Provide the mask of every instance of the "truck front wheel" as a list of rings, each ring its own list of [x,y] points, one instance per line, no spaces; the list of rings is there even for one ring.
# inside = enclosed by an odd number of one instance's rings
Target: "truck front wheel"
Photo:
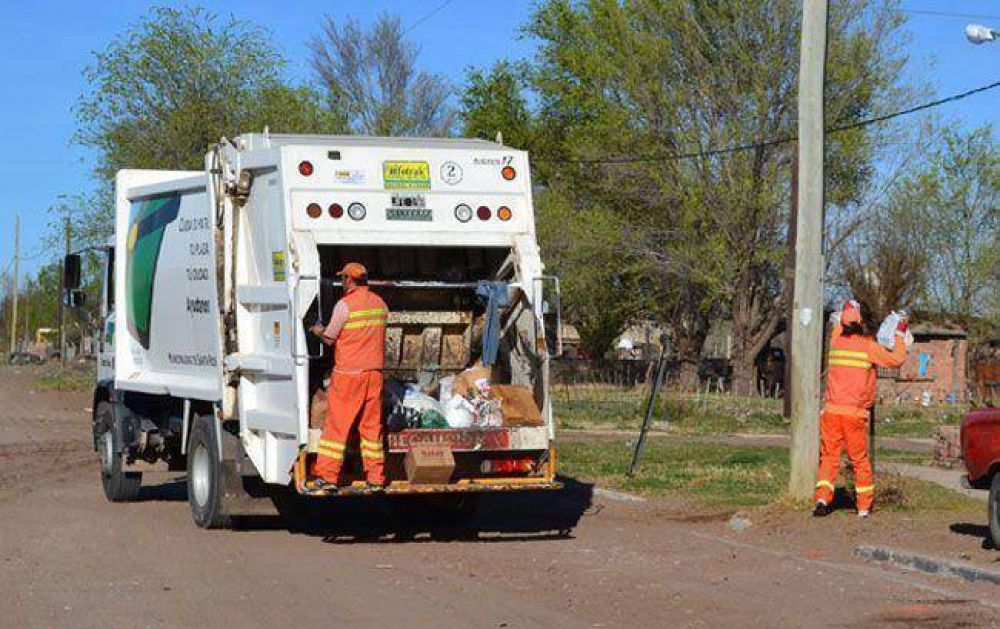
[[[994,548],[1000,548],[1000,470],[992,476],[989,492],[988,511],[990,532]]]
[[[96,441],[101,463],[102,484],[107,499],[112,502],[123,502],[134,501],[138,496],[141,485],[142,472],[126,472],[123,468],[123,459],[119,442],[118,432],[115,425],[114,411],[111,403],[107,401],[102,401],[97,404],[95,411],[95,422],[97,430],[97,437]]]
[[[215,433],[215,423],[212,417],[193,416],[192,421],[192,428],[187,451],[188,500],[192,516],[198,526],[204,528],[220,528],[229,526],[231,520],[223,507],[222,464],[219,456],[218,437]]]

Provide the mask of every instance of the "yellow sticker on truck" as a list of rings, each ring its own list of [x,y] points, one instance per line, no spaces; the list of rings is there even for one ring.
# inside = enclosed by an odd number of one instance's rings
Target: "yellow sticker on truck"
[[[425,161],[384,161],[383,166],[384,189],[417,189],[430,190],[430,172],[429,163]]]

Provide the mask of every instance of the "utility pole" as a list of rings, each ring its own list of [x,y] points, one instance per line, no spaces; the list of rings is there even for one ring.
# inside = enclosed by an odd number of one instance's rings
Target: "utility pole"
[[[58,316],[60,359],[60,361],[63,367],[65,367],[67,360],[66,333],[65,326],[65,315],[63,301],[66,296],[61,285],[60,290],[57,312]],[[70,254],[71,248],[71,231],[70,209],[67,204],[64,225],[64,257],[60,264],[60,282],[63,282],[64,272],[65,256]]]
[[[18,315],[17,311],[18,305],[19,271],[20,247],[20,223],[19,214],[15,214],[15,226],[14,233],[15,237],[14,252],[14,259],[12,301],[12,315],[11,322],[10,343],[11,353],[17,350],[15,345],[17,328]]]
[[[821,356],[824,330],[823,301],[824,152],[824,95],[828,0],[804,0],[801,38],[798,113],[798,142],[799,156],[798,199],[796,223],[795,268],[792,330],[792,376],[791,380],[792,416],[789,493],[796,498],[809,498],[813,492],[816,471],[818,464]]]

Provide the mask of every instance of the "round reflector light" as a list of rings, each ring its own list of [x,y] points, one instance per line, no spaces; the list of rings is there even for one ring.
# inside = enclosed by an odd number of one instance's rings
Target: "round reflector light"
[[[342,217],[344,213],[344,209],[339,203],[334,203],[329,206],[328,211],[332,218],[338,219]]]
[[[366,215],[366,209],[364,205],[356,202],[349,205],[347,211],[351,219],[358,221],[364,219]]]
[[[466,223],[472,219],[473,213],[471,207],[465,204],[459,204],[454,211],[455,218],[462,223]]]
[[[490,208],[486,206],[480,206],[477,210],[477,215],[479,219],[485,221],[490,219],[492,214]]]
[[[512,212],[510,208],[506,206],[501,206],[497,211],[497,217],[502,221],[509,221],[512,217]]]
[[[513,167],[508,165],[503,167],[501,173],[503,178],[508,181],[515,179],[516,175],[516,171]]]
[[[309,203],[306,209],[307,215],[311,218],[318,218],[322,215],[322,210],[321,206],[317,203]]]
[[[298,169],[301,175],[307,177],[312,175],[314,171],[313,163],[304,160],[299,163]]]

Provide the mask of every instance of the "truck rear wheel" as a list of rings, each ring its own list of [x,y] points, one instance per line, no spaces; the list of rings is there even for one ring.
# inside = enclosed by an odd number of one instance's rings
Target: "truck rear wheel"
[[[213,417],[193,416],[191,433],[187,451],[188,500],[192,516],[198,526],[204,528],[221,528],[229,526],[231,521],[223,506],[223,471],[219,453],[218,438]]]
[[[141,485],[142,472],[126,472],[121,452],[119,432],[116,428],[113,407],[110,402],[102,401],[97,404],[95,411],[95,422],[97,430],[97,436],[96,443],[101,463],[101,473],[103,489],[108,500],[112,502],[124,502],[133,501],[137,498]]]
[[[996,472],[992,477],[989,492],[988,508],[989,524],[989,528],[992,540],[993,546],[996,549],[1000,548],[1000,472]]]

